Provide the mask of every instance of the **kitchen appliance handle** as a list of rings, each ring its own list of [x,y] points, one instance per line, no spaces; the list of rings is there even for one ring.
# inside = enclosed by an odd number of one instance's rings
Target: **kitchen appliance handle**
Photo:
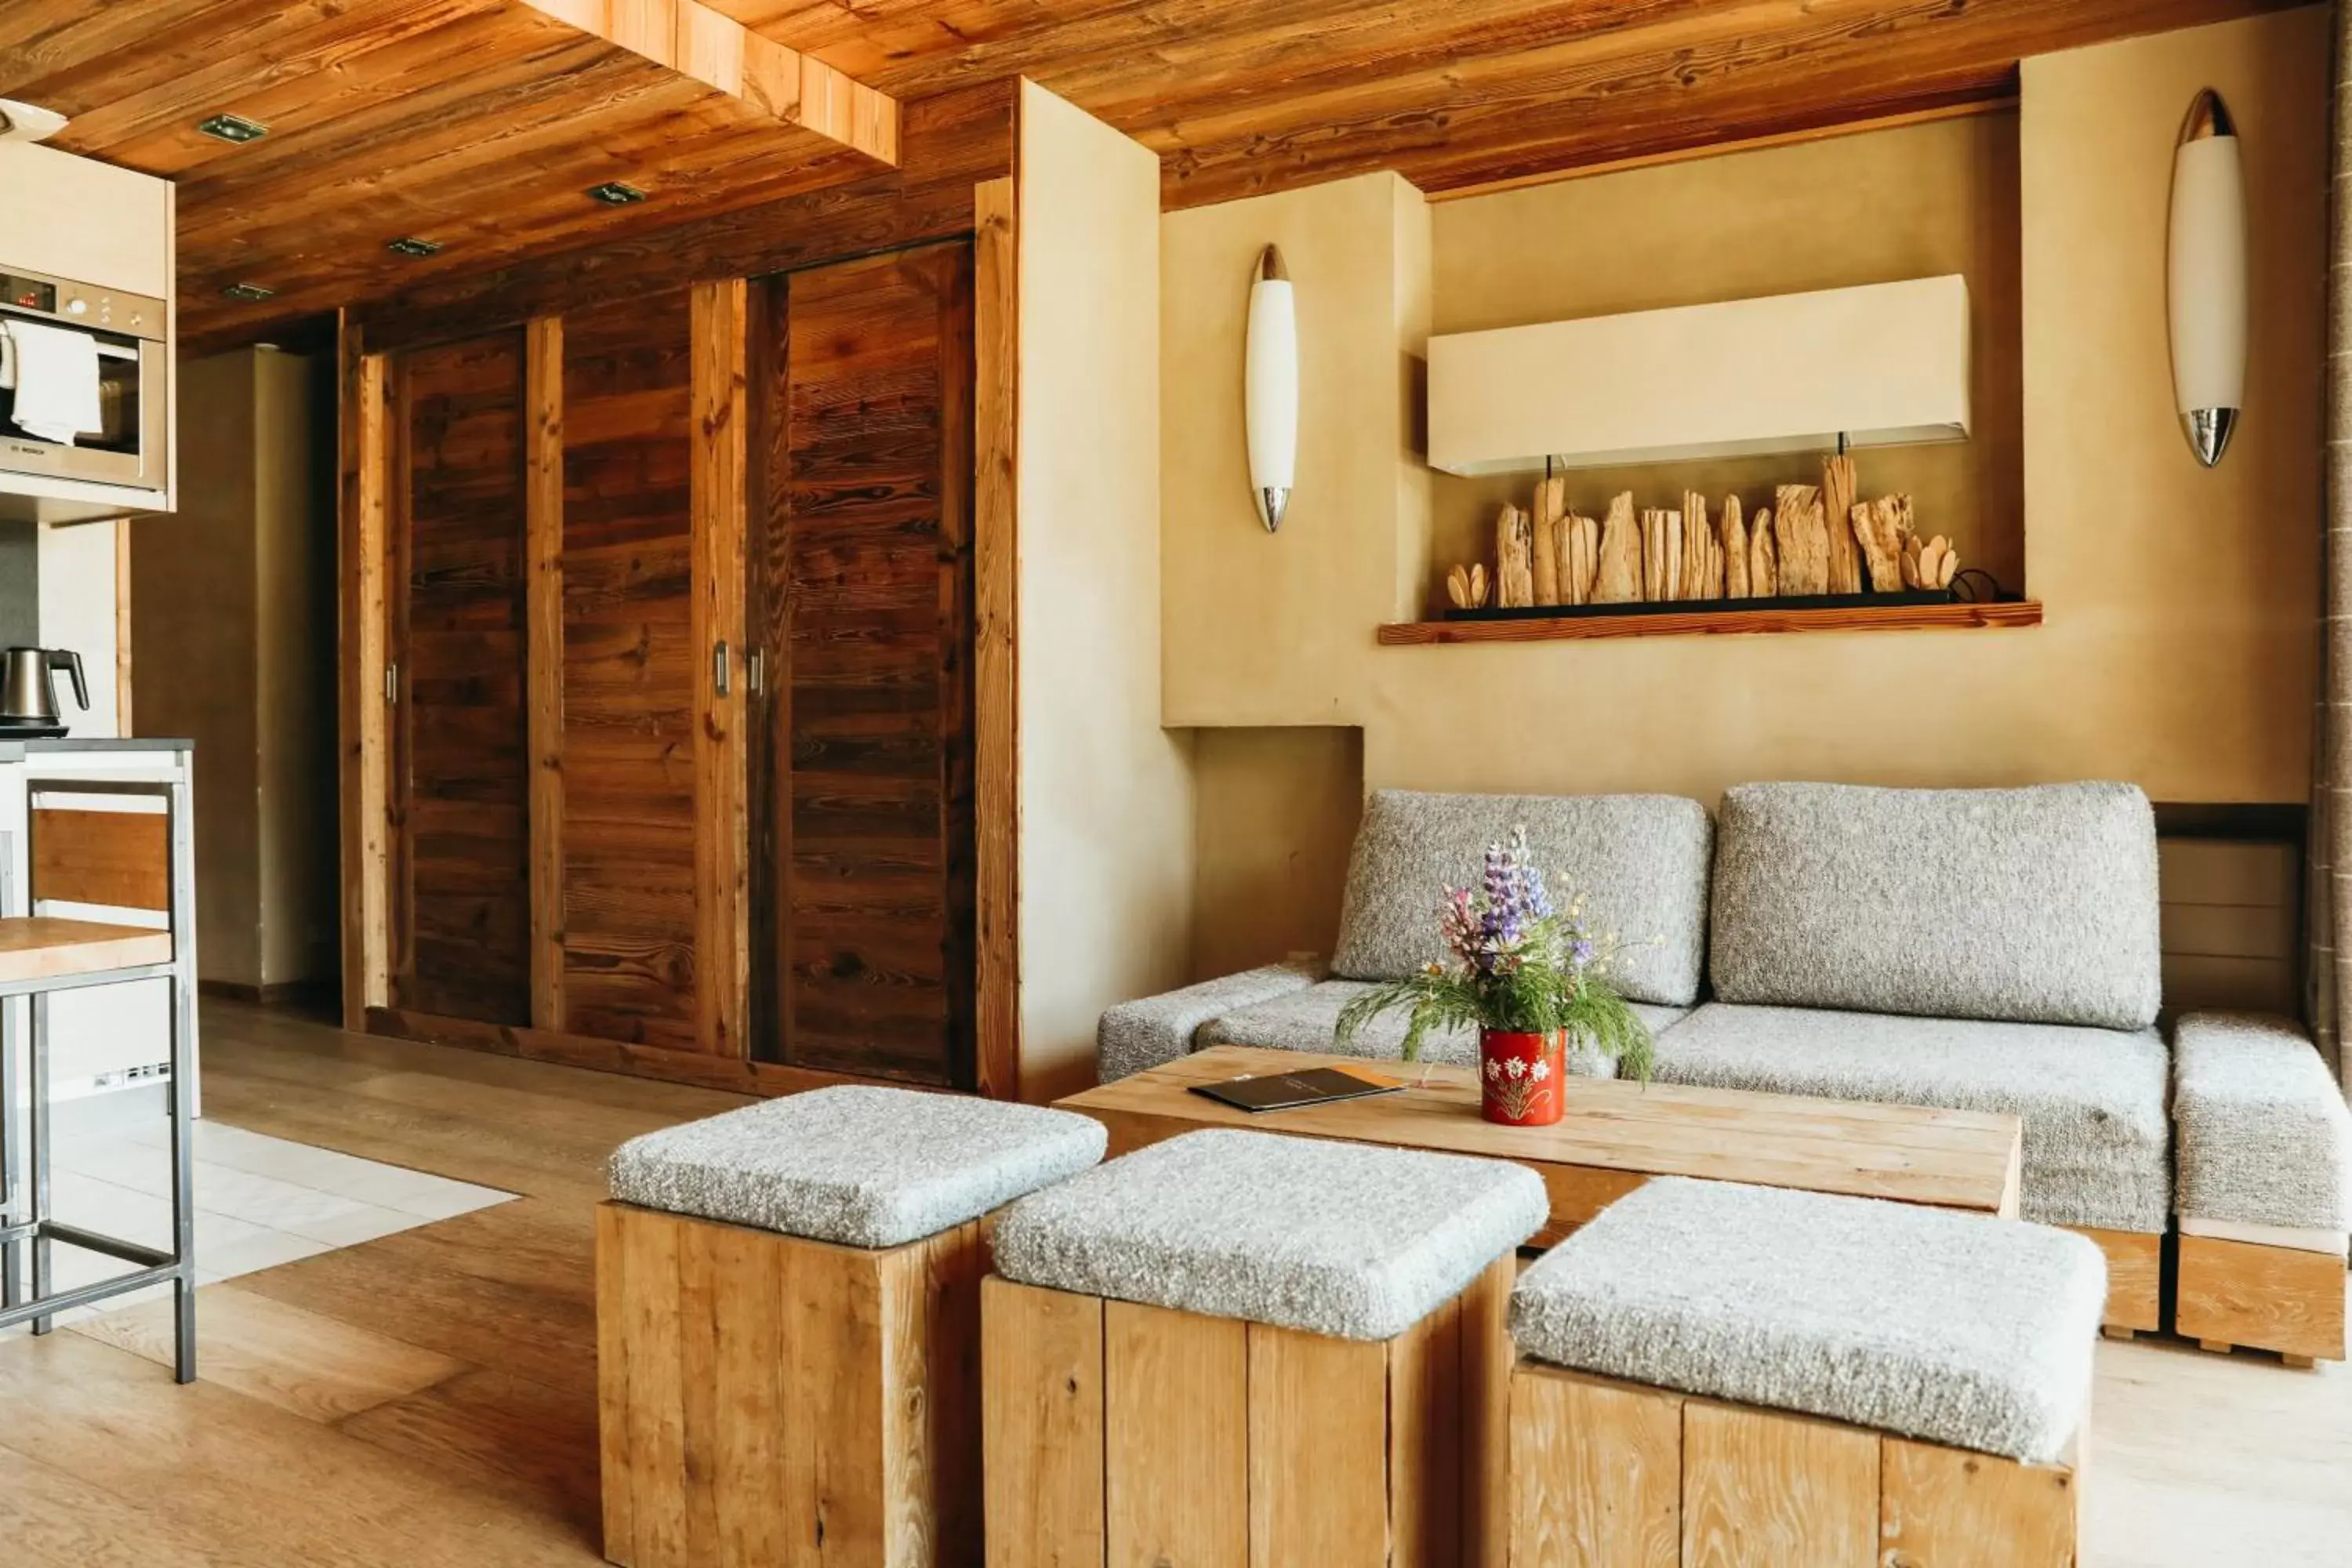
[[[89,710],[90,704],[83,661],[78,651],[56,649],[47,651],[46,660],[48,670],[67,669],[70,674],[75,695],[79,707],[84,711]]]

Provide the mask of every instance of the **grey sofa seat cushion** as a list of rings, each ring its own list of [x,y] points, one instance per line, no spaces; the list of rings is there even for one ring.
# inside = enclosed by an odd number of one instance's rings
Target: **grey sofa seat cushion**
[[[2034,1463],[2057,1459],[2084,1421],[2105,1291],[2105,1258],[2090,1240],[2046,1227],[1883,1201],[1662,1177],[1619,1200],[1524,1273],[1512,1299],[1512,1331],[1522,1354],[1556,1364],[1688,1393],[1822,1416]]]
[[[1373,982],[1330,980],[1220,1015],[1201,1028],[1200,1045],[1235,1045],[1298,1051],[1334,1053],[1391,1060],[1400,1058],[1409,1019],[1403,1010],[1384,1014],[1372,1020],[1346,1045],[1336,1043],[1334,1032],[1340,1011],[1356,997],[1378,988]],[[1422,1060],[1457,1063],[1474,1062],[1478,1038],[1474,1029],[1432,1031],[1423,1037]],[[1688,1009],[1634,1002],[1629,1005],[1656,1036],[1687,1014]]]
[[[1523,826],[1552,892],[1562,899],[1580,893],[1597,927],[1616,933],[1623,946],[1612,978],[1629,999],[1685,1007],[1696,1002],[1703,969],[1712,830],[1704,808],[1692,800],[1663,795],[1543,796],[1434,794],[1381,789],[1369,802],[1351,855],[1333,973],[1343,979],[1400,979],[1443,956],[1437,919],[1447,886],[1475,886],[1486,848]]]
[[[1713,900],[1711,974],[1717,1001],[2138,1029],[2154,1023],[2159,1002],[2157,849],[2152,808],[2136,786],[2082,783],[2012,790],[1899,790],[1811,784],[1753,784],[1727,791],[1720,811]]]
[[[998,1222],[992,1238],[997,1272],[1024,1283],[1360,1340],[1386,1340],[1408,1328],[1463,1290],[1487,1265],[1515,1249],[1546,1221],[1549,1203],[1534,1172],[1508,1163],[1246,1131],[1205,1131],[1151,1146],[1013,1205]]]
[[[1307,988],[1320,977],[1320,967],[1284,964],[1256,968],[1113,1007],[1103,1014],[1097,1026],[1097,1079],[1106,1083],[1170,1062],[1195,1048],[1195,1033],[1221,1014]]]
[[[2194,1013],[2180,1016],[2174,1030],[2174,1108],[2178,1142],[2178,1211],[2185,1217],[2315,1230],[2352,1230],[2352,1111],[2314,1044],[2299,1026],[2285,1019],[2249,1014]]]
[[[2171,1200],[2167,1049],[2154,1031],[2126,1031],[1717,1004],[1705,1005],[1659,1038],[1655,1076],[1663,1082],[2016,1114],[2022,1123],[2022,1215],[2047,1223],[2158,1234],[2167,1229]]]
[[[1100,1163],[1108,1140],[1104,1125],[1083,1115],[1025,1105],[878,1087],[842,1086],[789,1096],[634,1139],[613,1153],[608,1173],[612,1197],[639,1205],[862,1247],[889,1247],[936,1234]]]

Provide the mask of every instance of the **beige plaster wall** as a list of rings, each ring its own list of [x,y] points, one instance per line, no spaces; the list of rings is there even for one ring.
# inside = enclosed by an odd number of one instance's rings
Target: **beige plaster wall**
[[[2316,6],[2027,61],[2017,129],[2024,572],[2049,618],[2039,629],[1639,639],[1478,647],[1378,648],[1374,594],[1360,554],[1404,555],[1412,507],[1390,494],[1399,415],[1390,379],[1366,368],[1418,344],[1409,331],[1381,336],[1375,251],[1402,252],[1391,215],[1349,205],[1330,187],[1170,216],[1165,224],[1167,668],[1169,712],[1196,725],[1361,722],[1367,785],[1571,791],[1652,788],[1713,800],[1729,783],[1773,776],[1960,785],[2094,776],[2136,780],[2161,800],[2294,802],[2305,795],[2316,588],[2326,58],[2325,14]],[[2210,83],[2226,94],[2246,138],[2254,287],[2251,390],[2239,443],[2218,471],[2199,469],[2170,408],[2164,293],[2164,238],[2172,140],[2193,92]],[[1174,416],[1180,405],[1233,405],[1245,251],[1283,237],[1306,314],[1305,450],[1348,468],[1347,524],[1253,540],[1237,435]],[[1583,270],[1534,245],[1500,258],[1533,193],[1476,198],[1436,209],[1433,319],[1456,328],[1559,314]],[[1725,244],[1726,294],[1742,291],[1746,251]],[[1314,312],[1323,289],[1346,294],[1339,323]],[[1376,347],[1314,342],[1324,331],[1378,340]],[[1303,468],[1297,505],[1327,504]],[[1233,226],[1229,256],[1194,241]]]
[[[1195,733],[1196,841],[1192,977],[1202,980],[1306,952],[1328,957],[1334,950],[1347,865],[1363,802],[1362,734],[1350,727],[1269,727],[1202,730]]]
[[[1413,615],[1426,563],[1429,470],[1417,460],[1421,356],[1429,324],[1429,225],[1423,196],[1399,176],[1386,173],[1166,216],[1161,231],[1163,601],[1168,618],[1162,659],[1164,721],[1172,725],[1333,724],[1360,720],[1365,627]],[[1301,359],[1301,451],[1292,502],[1279,534],[1266,532],[1250,500],[1242,404],[1243,349],[1250,282],[1265,244],[1278,244],[1296,289]]]
[[[1018,426],[1021,1078],[1024,1098],[1048,1099],[1093,1080],[1096,1022],[1106,1006],[1182,983],[1191,939],[1193,808],[1188,741],[1160,729],[1159,164],[1148,150],[1033,84],[1021,92],[1017,226],[1020,392]]]

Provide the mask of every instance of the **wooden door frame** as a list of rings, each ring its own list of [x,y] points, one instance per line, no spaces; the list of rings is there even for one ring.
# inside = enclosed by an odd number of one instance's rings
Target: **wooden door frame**
[[[1015,180],[1008,175],[981,183],[974,190],[973,321],[975,363],[973,532],[976,1081],[979,1092],[993,1100],[1021,1098],[1019,887],[1020,812],[1018,722],[1017,485],[1018,317]]]
[[[339,317],[339,661],[341,684],[339,705],[339,781],[341,879],[341,1014],[346,1029],[365,1030],[370,1010],[389,1004],[389,752],[384,696],[387,664],[386,552],[389,535],[391,365],[387,355],[366,352],[362,330],[347,310]]]

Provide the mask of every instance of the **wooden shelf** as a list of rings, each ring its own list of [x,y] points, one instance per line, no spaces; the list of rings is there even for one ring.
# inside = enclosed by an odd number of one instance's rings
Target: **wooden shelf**
[[[168,931],[51,917],[14,917],[0,919],[0,983],[60,978],[169,963],[173,956],[173,936]]]
[[[1632,614],[1479,620],[1446,620],[1386,624],[1378,628],[1379,644],[1392,647],[1479,643],[1505,643],[1669,636],[2032,626],[2042,623],[2042,603],[2032,599],[2011,602],[1715,611],[1663,609]]]

